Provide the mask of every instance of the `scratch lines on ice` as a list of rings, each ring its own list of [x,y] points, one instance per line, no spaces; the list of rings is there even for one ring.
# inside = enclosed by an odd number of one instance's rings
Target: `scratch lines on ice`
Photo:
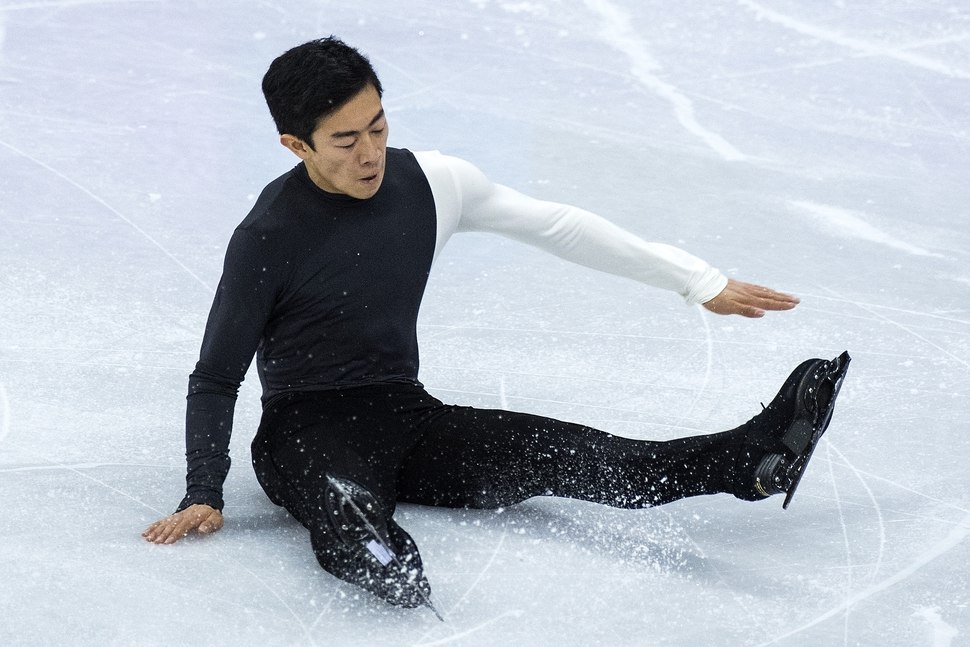
[[[930,626],[933,633],[933,638],[932,647],[951,647],[953,639],[960,633],[955,628],[944,621],[936,608],[929,607],[917,610],[913,615],[926,621]]]
[[[598,337],[653,341],[666,341],[696,343],[697,339],[692,337],[682,336],[630,334],[606,332],[568,330],[568,329],[534,328],[522,326],[511,327],[470,325],[421,324],[418,329],[430,329],[439,331],[439,333],[456,331],[463,332],[486,332],[491,333],[495,332],[532,333],[546,335],[576,335],[586,337]]]
[[[237,567],[249,574],[253,579],[273,596],[293,618],[302,631],[309,645],[316,647],[317,644],[312,633],[307,625],[300,616],[283,598],[277,591],[275,587],[269,585],[265,580],[252,570],[243,562],[224,548],[218,547],[219,552],[237,565]]]
[[[508,530],[503,527],[503,531],[490,556],[488,561],[478,574],[474,581],[467,587],[465,591],[444,615],[448,617],[452,616],[469,595],[483,580],[487,572],[491,569],[507,538]],[[518,617],[522,615],[522,611],[507,611],[498,616],[476,626],[454,634],[446,638],[427,643],[423,642],[433,630],[430,630],[414,644],[424,647],[449,643],[469,635],[505,617],[510,616]]]
[[[863,304],[855,304],[859,307],[878,319],[897,327],[930,346],[967,368],[970,368],[970,362],[955,355],[948,350],[916,332],[909,327],[905,326],[886,316],[878,313],[873,309]],[[819,286],[823,289],[841,298],[845,298],[837,292],[825,286]]]
[[[842,303],[860,306],[864,306],[867,312],[871,309],[876,310],[884,310],[897,313],[922,317],[959,324],[970,325],[970,320],[955,318],[939,313],[934,313],[900,308],[879,304],[868,303],[835,295],[825,295],[817,294],[812,296],[817,298],[835,301]],[[912,356],[908,352],[905,356]]]
[[[873,582],[881,569],[887,541],[884,517],[882,511],[880,504],[862,474],[832,442],[826,442],[827,452],[831,453],[834,452],[841,460],[843,465],[852,471],[863,487],[872,503],[877,517],[879,529],[879,547],[876,559],[872,569],[872,575],[869,580]],[[833,464],[830,458],[829,464],[831,469]],[[840,505],[840,515],[841,513],[841,503]]]
[[[940,111],[935,102],[931,100],[915,82],[910,81],[909,86],[913,91],[914,95],[924,104],[937,119],[942,129],[950,134],[950,137],[959,142],[963,146],[967,138],[966,134]]]
[[[510,399],[558,405],[565,405],[573,407],[580,407],[604,411],[635,414],[642,416],[652,416],[659,419],[660,414],[650,414],[642,409],[626,408],[609,405],[602,405],[587,403],[581,403],[574,400],[559,400],[548,398],[517,396],[505,396]],[[489,392],[447,388],[428,383],[427,387],[436,392],[447,393],[454,393],[462,395],[496,397],[495,393]],[[663,423],[664,428],[675,430],[683,430],[694,433],[701,431],[700,427],[681,424],[682,425]]]
[[[758,624],[760,628],[765,629],[760,615],[754,612],[745,601],[745,597],[739,594],[734,586],[729,585],[728,580],[718,567],[716,561],[709,559],[703,548],[692,535],[665,507],[652,508],[653,512],[665,515],[671,523],[684,535],[708,568],[712,570],[716,577],[730,593],[734,601],[742,610],[743,616]]]
[[[524,612],[516,610],[509,610],[491,619],[449,637],[425,643],[416,643],[421,647],[430,647],[447,644],[462,639],[487,627],[507,617],[521,617]]]
[[[132,3],[142,3],[157,2],[160,0],[51,0],[47,1],[25,2],[0,6],[0,16],[3,11],[32,9],[43,8],[61,8],[75,6],[109,4]]]
[[[81,471],[81,469],[92,466],[88,464],[69,465],[52,459],[47,456],[28,449],[27,453],[38,458],[45,463],[51,466],[52,469],[61,469],[73,473],[82,478],[93,482],[145,508],[158,515],[164,516],[165,513],[135,496],[123,491],[96,477]],[[22,471],[24,468],[16,468],[3,471]],[[32,469],[43,469],[36,467]]]
[[[10,410],[8,394],[4,385],[0,382],[0,443],[2,443],[9,433],[10,423]]]
[[[520,371],[503,369],[501,371],[503,381],[510,376],[516,376],[549,380],[565,380],[580,381],[584,383],[595,383],[607,385],[624,385],[641,388],[658,388],[655,383],[630,379],[622,379],[602,377],[595,377],[583,375],[579,376],[573,376],[552,372]],[[472,373],[490,373],[496,370],[491,368],[477,368],[469,366],[457,366],[448,364],[429,363],[422,364],[422,368],[443,371],[462,371]],[[684,390],[693,389],[693,387],[672,385],[665,385],[666,390]],[[507,395],[507,384],[505,398],[512,397]],[[16,350],[26,350],[22,347]]]
[[[608,0],[586,0],[586,6],[604,19],[605,23],[601,31],[602,38],[609,44],[623,53],[630,59],[632,73],[642,85],[658,96],[666,100],[672,105],[675,118],[686,130],[699,139],[727,161],[743,161],[747,157],[720,135],[705,128],[697,121],[691,100],[672,85],[656,75],[661,66],[650,56],[631,26],[630,18]]]
[[[453,613],[467,597],[481,582],[488,571],[490,571],[507,538],[507,529],[503,528],[502,534],[491,554],[488,561],[479,573],[476,578],[468,587],[456,603],[454,603],[449,610],[449,614]]]
[[[944,500],[914,489],[897,481],[875,474],[869,473],[863,470],[855,469],[857,473],[870,479],[882,482],[900,489],[904,491],[920,497],[944,507],[964,513],[967,521],[970,521],[970,509],[962,507],[950,501]],[[928,518],[941,523],[953,523],[953,522],[931,517]],[[970,524],[964,528],[970,533]]]
[[[807,201],[789,201],[789,205],[816,218],[819,222],[829,233],[841,237],[859,239],[879,244],[914,255],[942,258],[941,254],[931,252],[922,248],[899,239],[876,227],[865,219],[864,214],[844,208]]]
[[[306,625],[301,618],[273,588],[235,556],[219,546],[219,551],[226,557],[235,563],[241,569],[250,575],[276,598],[293,617],[304,633],[311,646],[316,644]],[[103,481],[70,466],[59,463],[42,456],[47,461],[72,472],[84,478],[92,481],[152,511],[161,517],[166,514],[142,500]]]
[[[694,395],[694,397],[682,418],[687,420],[694,410],[695,406],[707,389],[711,381],[713,370],[714,353],[713,334],[705,312],[699,305],[696,309],[704,327],[705,333],[705,343],[706,357],[704,377],[701,385]]]
[[[117,488],[106,482],[79,469],[82,465],[77,466],[65,464],[33,451],[27,450],[30,454],[55,467],[74,473],[82,478],[93,482],[151,511],[162,518],[166,513],[149,504],[135,496]],[[236,557],[224,549],[218,548],[221,553],[250,575],[276,598],[291,615],[303,631],[310,645],[316,644],[306,625],[301,618],[274,589]]]
[[[40,160],[30,155],[24,151],[0,139],[0,144],[15,153],[31,161],[72,186],[90,198],[127,224],[193,278],[209,292],[215,292],[212,288],[189,268],[170,252],[158,241],[147,232],[100,197],[81,184]]]
[[[507,410],[510,408],[509,405],[506,387],[506,382],[504,374],[503,376],[500,376],[499,387],[499,403],[501,408]]]
[[[760,647],[777,644],[792,636],[802,632],[823,622],[837,615],[852,606],[868,599],[904,581],[938,558],[961,544],[970,532],[970,515],[967,515],[960,524],[956,525],[946,537],[917,556],[913,562],[893,575],[849,597],[841,603],[824,613],[798,627],[758,645]]]
[[[68,464],[55,464],[25,466],[6,468],[0,468],[0,473],[27,472],[53,470],[68,470],[76,473],[82,469],[97,469],[107,467],[143,467],[155,469],[179,469],[179,466],[159,464],[133,463],[80,463],[69,465]],[[158,512],[153,507],[152,510]]]
[[[835,475],[833,465],[830,459],[828,465],[835,497],[840,525],[842,530],[846,563],[846,580],[845,584],[846,598],[850,600],[853,586],[853,565],[850,546],[848,529],[845,518],[844,511],[838,485],[838,481]],[[846,606],[843,625],[844,644],[848,646],[849,626],[849,620],[851,612],[851,606]],[[830,453],[830,447],[827,443],[826,448],[827,453]]]
[[[886,57],[916,67],[954,78],[970,79],[970,72],[929,57],[909,52],[902,47],[895,47],[847,36],[839,32],[812,24],[767,8],[752,0],[737,0],[739,4],[755,14],[757,18],[769,21],[791,30],[817,39],[844,47],[864,55]]]

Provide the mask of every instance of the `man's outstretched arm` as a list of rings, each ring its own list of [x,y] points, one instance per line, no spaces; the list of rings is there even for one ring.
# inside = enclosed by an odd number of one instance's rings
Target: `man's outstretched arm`
[[[764,316],[767,311],[780,311],[793,309],[800,301],[797,297],[762,286],[743,282],[728,278],[728,283],[718,295],[702,304],[707,309],[717,314],[727,315],[735,314],[751,318],[759,318]]]
[[[204,504],[195,504],[181,511],[171,515],[150,525],[142,534],[147,541],[158,544],[171,544],[183,538],[193,531],[197,531],[202,534],[208,534],[218,531],[223,525],[223,517],[221,511]]]
[[[416,154],[432,186],[439,218],[438,253],[450,235],[458,231],[488,231],[503,234],[543,249],[572,262],[679,293],[690,304],[701,304],[716,313],[760,317],[768,310],[789,310],[798,303],[798,298],[763,287],[729,279],[704,261],[674,246],[644,240],[595,214],[573,206],[533,199],[507,187],[493,183],[478,169],[466,161],[432,152]]]

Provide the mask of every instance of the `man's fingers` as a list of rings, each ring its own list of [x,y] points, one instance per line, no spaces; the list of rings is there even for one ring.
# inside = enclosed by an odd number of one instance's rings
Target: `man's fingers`
[[[165,531],[168,520],[168,518],[166,518],[150,525],[142,534],[143,537],[149,541],[155,542]]]
[[[792,295],[776,291],[766,287],[730,279],[727,285],[715,298],[704,304],[707,309],[715,313],[725,315],[735,314],[750,318],[762,318],[768,311],[790,310],[799,304],[799,299]]]
[[[220,512],[208,506],[199,505],[190,507],[154,523],[149,526],[141,535],[148,541],[158,544],[172,544],[186,536],[193,530],[197,529],[205,535],[219,530],[223,524],[222,516]]]
[[[181,519],[176,523],[170,526],[166,535],[163,541],[166,544],[171,544],[176,542],[187,536],[192,529],[197,526],[197,520],[190,516]]]
[[[738,314],[748,318],[761,318],[766,314],[765,311],[754,306],[741,306],[738,311]]]
[[[799,303],[799,299],[793,295],[777,291],[763,286],[735,281],[733,286],[736,299],[767,309],[790,309]]]
[[[742,305],[753,308],[760,309],[762,315],[766,310],[777,311],[789,310],[795,307],[799,303],[796,301],[791,301],[787,300],[762,297],[748,300],[749,301],[742,301]]]
[[[198,528],[199,532],[203,534],[210,534],[219,530],[223,526],[223,521],[221,513],[214,510]]]
[[[769,290],[769,293],[761,296],[759,305],[763,308],[773,310],[785,310],[792,309],[801,302],[796,296],[783,293],[779,293]]]
[[[169,544],[173,543],[187,534],[190,527],[185,518],[178,515],[173,515],[153,525],[145,536],[148,541],[159,544]]]

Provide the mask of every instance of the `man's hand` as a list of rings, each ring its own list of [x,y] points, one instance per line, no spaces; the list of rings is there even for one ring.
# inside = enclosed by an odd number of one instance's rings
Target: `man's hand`
[[[201,504],[194,504],[183,510],[156,522],[149,526],[141,535],[148,541],[158,544],[172,544],[186,536],[195,529],[202,534],[208,534],[218,531],[223,525],[223,517],[221,512],[207,505]]]
[[[778,311],[793,309],[799,302],[799,298],[761,286],[734,280],[728,278],[728,284],[716,297],[702,304],[705,308],[717,314],[727,315],[736,314],[752,318],[762,318],[768,310]]]

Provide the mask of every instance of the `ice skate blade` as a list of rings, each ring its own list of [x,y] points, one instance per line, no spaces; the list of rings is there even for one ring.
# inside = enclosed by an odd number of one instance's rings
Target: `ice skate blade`
[[[443,617],[436,608],[433,603],[429,599],[425,599],[425,605],[432,611],[439,621],[445,622]]]
[[[820,439],[830,424],[836,400],[838,396],[851,359],[846,351],[829,362],[824,362],[817,370],[825,372],[816,378],[814,372],[806,376],[806,380],[810,377],[817,380],[815,386],[810,389],[799,389],[799,397],[812,391],[812,399],[799,404],[814,414],[809,433],[806,427],[807,420],[802,419],[784,436],[783,443],[791,449],[801,446],[794,461],[794,474],[782,507],[787,510],[800,483],[802,477]]]

